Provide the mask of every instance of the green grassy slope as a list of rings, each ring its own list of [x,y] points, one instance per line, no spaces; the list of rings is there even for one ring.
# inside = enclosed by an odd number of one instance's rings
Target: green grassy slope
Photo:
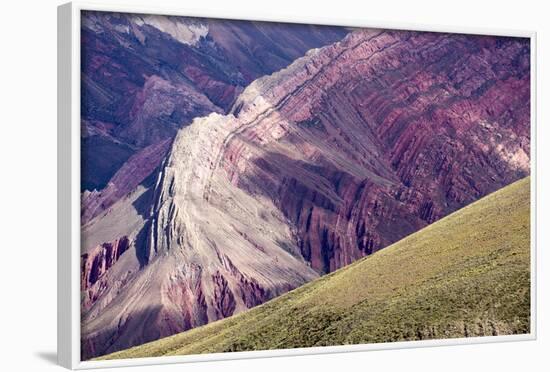
[[[377,253],[244,313],[179,334],[103,357],[109,359],[235,351],[256,350],[441,338],[528,333],[530,326],[530,202],[529,177],[490,195]]]

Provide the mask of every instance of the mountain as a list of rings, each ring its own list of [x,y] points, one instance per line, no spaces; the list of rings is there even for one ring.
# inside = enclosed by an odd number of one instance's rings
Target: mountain
[[[488,336],[524,333],[530,333],[530,181],[526,178],[502,189],[464,208],[385,249],[269,302],[240,314],[196,329],[106,356],[100,359],[113,359],[237,351],[242,351],[417,340],[441,338]]]
[[[100,212],[96,206],[104,204],[103,211],[113,204],[112,190],[108,191],[109,197],[100,197],[101,191],[118,180],[112,178],[125,162],[148,146],[155,145],[174,137],[178,129],[190,123],[194,117],[203,116],[213,112],[226,113],[238,95],[252,80],[285,67],[310,49],[330,44],[343,38],[349,32],[345,28],[335,27],[208,19],[84,11],[82,17],[82,101],[81,105],[83,134],[82,189],[92,193],[83,203],[83,220],[88,221]],[[95,212],[88,211],[88,203],[94,205]],[[133,183],[139,183],[144,179],[136,179]]]
[[[339,42],[313,50],[278,72],[256,79],[237,97],[228,114],[212,113],[179,130],[160,166],[124,196],[86,222],[82,231],[82,355],[85,359],[137,345],[233,315],[264,302],[377,251],[468,204],[529,174],[530,132],[529,43],[527,39],[376,30],[356,30]]]

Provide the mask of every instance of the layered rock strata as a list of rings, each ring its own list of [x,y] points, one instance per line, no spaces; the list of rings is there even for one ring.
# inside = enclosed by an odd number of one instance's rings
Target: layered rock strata
[[[530,134],[530,89],[529,42],[523,39],[360,29],[336,44],[311,51],[281,71],[254,81],[239,95],[228,115],[212,114],[198,119],[178,132],[154,182],[146,182],[112,205],[110,212],[92,219],[87,226],[88,250],[102,243],[100,235],[112,240],[117,231],[130,238],[130,248],[101,276],[104,289],[83,314],[83,358],[103,354],[179,332],[237,313],[374,252],[489,193],[529,174]],[[118,229],[104,229],[120,220],[120,216],[128,216]]]
[[[81,142],[86,161],[82,167],[82,191],[101,191],[128,158],[145,147],[174,137],[178,129],[190,123],[193,118],[207,115],[212,112],[226,112],[240,92],[254,79],[283,68],[312,48],[326,45],[341,39],[349,32],[345,28],[307,25],[282,25],[273,23],[192,18],[85,11],[82,15],[82,105],[83,132],[97,124]]]

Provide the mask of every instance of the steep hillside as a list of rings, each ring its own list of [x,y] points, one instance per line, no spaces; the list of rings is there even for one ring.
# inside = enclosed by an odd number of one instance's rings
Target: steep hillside
[[[311,51],[282,70],[254,81],[239,95],[228,114],[211,113],[180,129],[173,141],[148,146],[130,158],[113,178],[118,182],[98,195],[91,193],[85,202],[95,210],[82,229],[82,350],[84,359],[147,342],[236,314],[373,253],[480,198],[529,174],[529,80],[529,42],[525,39],[377,30],[356,30],[337,43]],[[148,177],[155,160],[161,163]]]
[[[110,359],[236,351],[272,349],[443,338],[498,335],[528,333],[530,327],[530,183],[527,177],[468,206],[379,252],[247,312],[186,332],[154,342],[109,355],[102,359]]]

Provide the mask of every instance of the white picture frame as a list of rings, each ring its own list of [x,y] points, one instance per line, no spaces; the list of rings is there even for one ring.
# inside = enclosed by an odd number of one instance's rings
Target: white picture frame
[[[379,23],[362,20],[353,21],[302,16],[280,17],[244,11],[229,14],[209,11],[199,11],[180,8],[168,8],[156,6],[132,6],[120,4],[115,1],[104,4],[81,2],[77,1],[58,6],[58,256],[57,260],[58,280],[58,363],[69,369],[82,369],[129,366],[227,360],[246,358],[264,358],[282,356],[319,354],[437,346],[532,340],[536,339],[536,258],[537,254],[536,229],[537,174],[536,169],[536,125],[536,32],[524,31],[460,28],[427,25]],[[317,347],[297,349],[240,352],[117,360],[95,361],[80,361],[80,354],[80,142],[80,13],[86,10],[151,14],[263,21],[269,21],[357,27],[362,27],[471,34],[523,37],[530,39],[531,51],[531,259],[531,329],[530,334],[402,342],[375,344]]]

